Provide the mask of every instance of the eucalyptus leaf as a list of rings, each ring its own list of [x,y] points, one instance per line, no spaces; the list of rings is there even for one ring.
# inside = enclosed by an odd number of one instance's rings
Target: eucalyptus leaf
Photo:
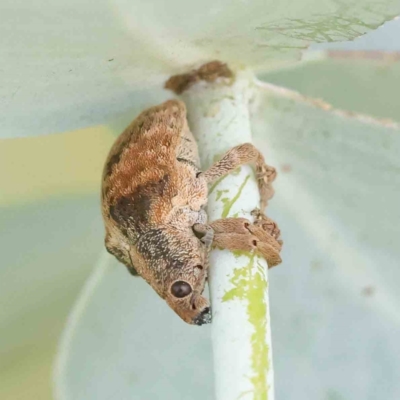
[[[332,0],[274,1],[254,0],[249,1],[207,0],[202,2],[179,0],[166,2],[162,0],[144,1],[111,0],[85,1],[26,2],[22,0],[4,0],[0,6],[0,35],[2,39],[2,82],[0,94],[0,137],[27,136],[62,132],[109,122],[120,114],[130,110],[139,90],[160,88],[167,77],[172,74],[216,58],[227,62],[233,67],[244,65],[260,71],[295,62],[300,58],[302,50],[312,43],[349,40],[376,28],[400,13],[400,3],[396,0],[356,0],[350,3]]]

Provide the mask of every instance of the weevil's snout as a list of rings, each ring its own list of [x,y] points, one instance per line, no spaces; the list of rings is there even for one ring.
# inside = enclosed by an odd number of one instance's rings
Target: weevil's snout
[[[211,322],[211,311],[210,307],[205,307],[192,321],[193,324],[200,326],[204,324],[207,324]]]
[[[193,316],[190,323],[201,326],[201,325],[211,323],[211,311],[208,299],[207,299],[198,293],[194,293],[191,300],[191,308],[193,312]]]

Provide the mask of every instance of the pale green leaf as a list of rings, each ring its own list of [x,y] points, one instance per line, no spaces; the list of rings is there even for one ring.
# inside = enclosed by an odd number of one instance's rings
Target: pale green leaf
[[[352,114],[322,107],[303,98],[293,97],[291,92],[282,92],[280,88],[270,88],[261,84],[261,99],[254,114],[253,125],[254,134],[259,146],[267,151],[268,158],[283,171],[277,183],[278,196],[292,186],[301,189],[300,194],[304,192],[312,203],[311,209],[315,208],[316,216],[324,216],[323,220],[330,221],[347,232],[351,232],[355,240],[367,249],[376,247],[384,251],[385,255],[400,259],[400,249],[397,245],[396,237],[400,235],[400,226],[392,222],[400,219],[400,190],[400,128],[378,120],[368,119],[362,115]],[[305,209],[294,199],[286,198],[289,207],[300,215],[305,215]],[[304,228],[316,218],[311,217],[304,220]]]
[[[367,52],[357,51],[330,51],[321,54],[318,60],[301,63],[291,69],[284,69],[264,74],[260,78],[264,81],[295,90],[307,96],[323,99],[335,107],[355,112],[367,114],[380,118],[385,118],[400,121],[400,103],[399,99],[400,77],[400,53],[387,53],[376,51]]]
[[[71,399],[78,400],[98,399],[105,400],[116,398],[134,400],[163,398],[168,399],[189,398],[195,400],[213,397],[213,389],[210,332],[207,326],[202,327],[187,325],[179,319],[161,298],[140,278],[133,278],[124,267],[104,251],[99,263],[75,306],[63,338],[56,366],[55,385],[56,399],[63,400]]]
[[[103,240],[96,195],[84,197],[68,197],[22,206],[0,206],[0,234],[1,252],[0,275],[0,398],[24,400],[34,399],[51,400],[51,370],[59,336],[64,326],[66,317],[70,308],[90,270]]]
[[[397,376],[400,372],[400,360],[398,356],[398,337],[400,333],[400,317],[398,311],[400,300],[398,288],[400,249],[398,242],[400,235],[400,190],[400,130],[388,127],[378,121],[367,121],[355,115],[351,116],[332,110],[328,111],[306,101],[295,101],[289,94],[264,89],[253,119],[254,134],[259,147],[263,148],[269,162],[278,166],[279,176],[275,184],[276,194],[271,204],[271,212],[280,223],[285,243],[284,266],[271,273],[271,297],[277,398],[292,399],[359,399],[396,398],[400,396]],[[286,384],[289,375],[292,383]]]
[[[250,66],[257,70],[263,70],[299,60],[302,50],[312,43],[349,40],[377,27],[400,13],[400,3],[396,0],[356,0],[352,2],[339,2],[332,0],[288,0],[277,2],[260,0],[242,1],[238,0],[202,1],[173,0],[133,1],[121,0],[77,1],[28,2],[21,0],[5,0],[0,5],[0,36],[2,40],[2,84],[0,93],[1,137],[25,136],[61,132],[104,123],[130,110],[139,90],[160,88],[167,76],[215,58],[225,61],[234,67],[241,65]]]

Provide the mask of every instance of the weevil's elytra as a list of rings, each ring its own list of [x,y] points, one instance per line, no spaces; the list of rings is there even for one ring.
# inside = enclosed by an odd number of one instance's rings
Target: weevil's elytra
[[[212,244],[234,250],[256,250],[266,258],[270,267],[280,262],[279,254],[282,243],[275,223],[258,211],[254,224],[242,218],[231,218],[208,223],[205,210],[208,192],[207,185],[245,163],[255,163],[261,198],[261,206],[265,207],[267,201],[273,194],[271,183],[276,175],[274,168],[267,166],[261,153],[249,143],[237,146],[229,151],[207,171],[201,171],[196,143],[187,123],[185,104],[178,100],[171,100],[144,111],[132,122],[118,138],[111,149],[104,167],[102,185],[102,210],[106,232],[105,244],[108,251],[124,264],[132,274],[142,276],[182,319],[188,323],[199,325],[210,322],[211,318],[209,301],[202,295],[207,277],[208,261],[208,252]]]
[[[152,197],[164,197],[165,188],[169,180],[169,176],[166,174],[158,180],[156,180],[147,184],[137,186],[135,194],[121,197],[118,198],[114,205],[111,205],[109,209],[111,218],[121,227],[122,227],[126,230],[133,227],[137,233],[141,234],[146,230],[150,216]]]

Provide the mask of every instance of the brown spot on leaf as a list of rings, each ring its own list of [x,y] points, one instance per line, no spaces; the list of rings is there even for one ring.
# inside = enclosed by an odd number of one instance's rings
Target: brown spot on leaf
[[[281,171],[285,173],[291,172],[292,170],[292,166],[289,164],[283,164],[281,167]]]
[[[311,268],[314,270],[318,270],[322,268],[323,266],[323,262],[322,264],[321,260],[313,260],[311,263]]]
[[[372,286],[367,286],[363,288],[361,293],[362,293],[363,296],[367,297],[371,297],[373,296],[375,292],[375,288]]]

